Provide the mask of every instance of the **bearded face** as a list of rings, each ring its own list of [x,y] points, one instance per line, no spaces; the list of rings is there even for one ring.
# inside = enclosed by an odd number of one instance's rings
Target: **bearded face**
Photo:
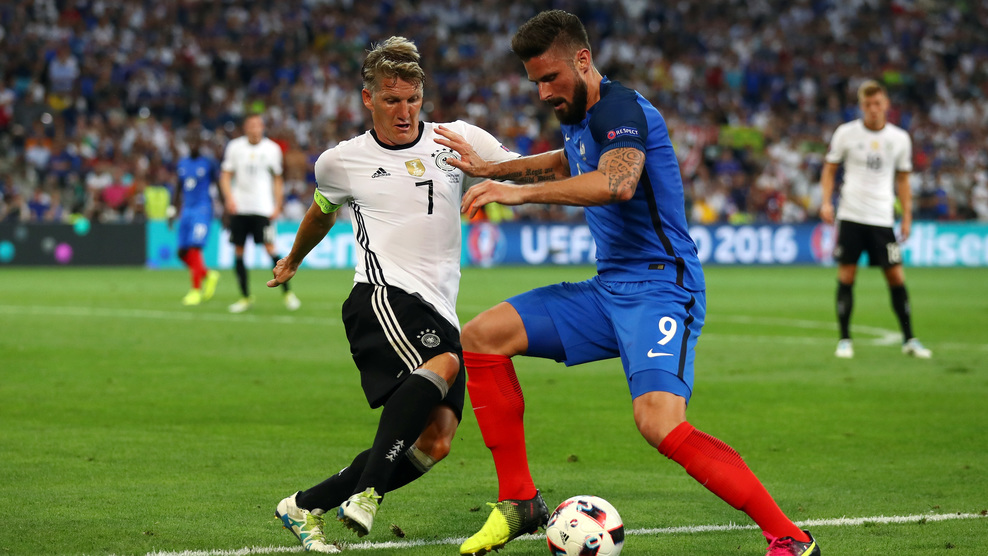
[[[567,100],[562,97],[557,97],[547,102],[553,106],[555,114],[562,125],[577,125],[586,117],[588,98],[588,89],[586,83],[578,76],[574,69],[574,85],[572,88],[571,98]]]

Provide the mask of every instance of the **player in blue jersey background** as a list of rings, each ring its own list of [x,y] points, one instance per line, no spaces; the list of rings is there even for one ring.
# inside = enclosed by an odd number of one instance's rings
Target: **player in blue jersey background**
[[[202,251],[209,233],[213,216],[213,202],[210,192],[211,185],[215,183],[217,174],[217,166],[214,160],[201,153],[199,138],[193,138],[189,144],[191,153],[178,161],[176,170],[177,178],[169,226],[173,224],[175,214],[179,214],[177,235],[178,239],[178,255],[188,268],[192,287],[182,300],[183,305],[197,305],[213,297],[220,275],[217,271],[207,269],[202,256]]]
[[[486,444],[492,452],[499,481],[499,499],[483,528],[461,545],[461,554],[480,555],[499,548],[516,537],[544,526],[548,512],[528,469],[523,426],[524,401],[511,358],[520,355],[548,358],[570,365],[613,358],[621,360],[631,394],[635,422],[644,438],[660,453],[682,465],[691,476],[723,500],[752,517],[767,538],[769,556],[818,555],[821,551],[811,536],[790,521],[734,449],[686,422],[686,407],[692,393],[695,348],[705,317],[705,284],[695,245],[688,233],[680,171],[662,114],[642,95],[604,77],[595,69],[586,32],[578,17],[558,9],[541,13],[519,28],[511,44],[538,90],[540,99],[553,107],[566,142],[561,150],[495,163],[482,160],[462,138],[446,130],[437,142],[456,150],[462,158],[448,160],[472,175],[490,178],[465,192],[462,208],[470,216],[492,201],[503,204],[544,203],[585,207],[586,219],[597,247],[597,275],[584,282],[551,285],[520,294],[480,314],[463,327],[462,338],[471,401]]]

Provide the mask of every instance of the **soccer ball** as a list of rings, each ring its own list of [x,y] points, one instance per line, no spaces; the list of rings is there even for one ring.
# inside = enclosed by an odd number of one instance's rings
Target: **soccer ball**
[[[588,495],[581,495],[567,499],[558,506],[550,516],[546,530],[547,543],[552,556],[618,556],[622,550],[624,539],[624,529],[622,519],[614,507],[608,502],[600,497]]]

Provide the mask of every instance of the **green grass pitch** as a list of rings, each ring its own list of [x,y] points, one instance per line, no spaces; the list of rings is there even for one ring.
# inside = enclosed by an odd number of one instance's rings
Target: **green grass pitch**
[[[196,308],[178,304],[188,285],[185,272],[135,269],[5,269],[0,276],[0,554],[234,554],[291,552],[301,548],[272,516],[280,498],[334,474],[371,441],[379,413],[366,407],[350,357],[339,315],[353,272],[302,270],[293,284],[304,305],[296,314],[285,311],[276,292],[264,288],[265,272],[250,273],[257,304],[248,314],[229,315],[225,306],[236,298],[234,274],[225,270],[216,299]],[[888,292],[877,270],[860,270],[854,315],[856,359],[835,360],[835,268],[708,267],[708,319],[699,343],[691,422],[735,447],[792,519],[811,525],[826,555],[988,555],[988,449],[988,269],[907,269],[916,333],[935,353],[929,361],[901,356]],[[750,522],[707,491],[641,440],[633,424],[629,395],[617,360],[572,367],[520,357],[515,361],[527,400],[528,443],[533,474],[551,506],[576,493],[598,494],[617,506],[629,531],[624,555],[762,555],[765,543],[756,529],[699,528]],[[358,540],[333,520],[326,526],[329,538],[347,541],[358,555],[457,555],[457,542],[481,526],[497,490],[492,461],[468,410],[448,458],[418,482],[388,495],[370,536]],[[459,303],[462,321],[510,295],[539,285],[591,276],[591,267],[465,269]],[[502,556],[545,556],[544,540],[522,538],[505,547]]]

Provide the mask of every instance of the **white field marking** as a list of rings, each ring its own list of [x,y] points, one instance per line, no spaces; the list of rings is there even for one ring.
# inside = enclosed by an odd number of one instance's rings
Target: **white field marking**
[[[905,516],[877,516],[873,517],[820,519],[800,521],[795,524],[801,528],[822,527],[839,527],[860,526],[866,524],[893,524],[924,523],[955,520],[986,519],[986,515],[967,513],[953,513],[951,514],[924,514]],[[276,554],[302,552],[302,546],[280,547],[252,547],[233,550],[208,550],[173,552],[160,551],[150,552],[145,556],[245,556],[255,554]],[[737,524],[732,523],[724,525],[707,525],[625,530],[625,534],[634,536],[655,535],[688,534],[742,530],[757,530],[757,526],[752,524]],[[464,537],[442,539],[352,543],[345,543],[344,552],[354,550],[389,549],[393,550],[435,545],[460,545],[466,538]],[[545,539],[543,534],[521,537],[518,541]]]
[[[342,324],[340,319],[328,318],[272,315],[211,313],[201,312],[191,309],[187,311],[171,311],[132,309],[118,309],[63,306],[32,306],[0,305],[0,315],[37,315],[88,318],[128,318],[157,320],[202,321],[256,324],[293,324],[333,326]],[[834,340],[827,338],[791,336],[728,334],[704,332],[703,338],[720,339],[767,343],[802,344],[831,344]],[[837,326],[832,323],[787,319],[738,316],[716,316],[713,320],[745,324],[783,325],[797,328],[835,331]],[[892,330],[869,326],[855,325],[853,331],[875,335],[874,339],[855,340],[861,343],[873,345],[895,345],[901,341],[900,333]],[[975,349],[988,352],[988,344],[950,342],[935,344],[936,348],[963,350]]]
[[[783,326],[795,328],[836,331],[837,327],[836,323],[793,319],[766,317],[755,317],[736,315],[708,317],[707,321],[721,321],[742,324],[777,326]],[[883,328],[863,325],[852,325],[852,331],[873,335],[874,339],[863,340],[863,343],[874,345],[894,345],[902,342],[902,337],[900,332]],[[825,339],[821,338],[762,336],[771,340],[791,338],[797,340],[810,340],[806,343],[814,343]],[[717,334],[716,337],[738,336]],[[755,337],[747,335],[739,335],[744,338]],[[826,339],[826,343],[833,343],[832,339]]]
[[[214,313],[199,312],[194,309],[186,311],[173,311],[63,306],[22,306],[0,305],[0,315],[35,315],[89,318],[124,318],[158,320],[199,321],[262,324],[292,324],[337,325],[342,324],[340,319],[309,317],[269,315]]]
[[[970,344],[951,342],[945,342],[943,343],[937,343],[936,345],[938,349],[956,350],[963,350],[972,349],[972,348],[984,351],[988,351],[988,344]]]

